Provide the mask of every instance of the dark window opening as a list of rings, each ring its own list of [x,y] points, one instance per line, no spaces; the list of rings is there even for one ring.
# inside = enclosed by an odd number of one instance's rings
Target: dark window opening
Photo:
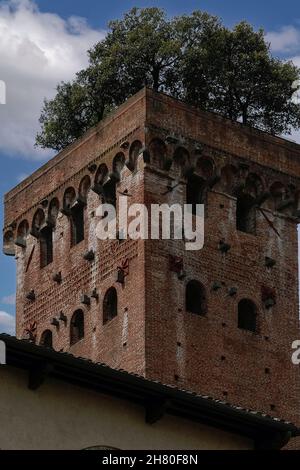
[[[194,216],[196,213],[196,205],[199,204],[203,204],[205,203],[204,188],[203,180],[196,176],[194,175],[188,179],[186,187],[186,198],[187,204],[191,204],[192,206],[192,212]]]
[[[71,218],[71,246],[73,246],[79,243],[84,240],[84,206],[80,205],[77,207],[72,209],[71,215],[70,220]]]
[[[193,280],[187,284],[186,289],[186,311],[192,313],[200,315],[205,315],[207,312],[207,305],[206,298],[205,289],[201,283],[197,281]]]
[[[41,268],[42,268],[52,263],[53,259],[53,232],[51,227],[44,227],[40,232],[40,264]]]
[[[113,180],[111,180],[105,184],[103,188],[103,196],[104,202],[113,205],[115,208],[116,206],[116,182]]]
[[[29,233],[29,225],[27,221],[28,220],[23,220],[20,224],[18,228],[17,235],[16,244],[24,249],[26,246],[27,237]]]
[[[42,345],[49,348],[52,348],[53,346],[52,332],[50,330],[46,330],[42,333],[40,341],[40,345]]]
[[[256,208],[254,204],[254,199],[250,196],[245,195],[237,197],[236,214],[236,226],[237,230],[247,233],[252,234],[256,234]]]
[[[73,315],[71,320],[70,331],[70,345],[74,345],[76,343],[84,337],[84,315],[82,311],[83,310],[77,310]]]
[[[256,319],[257,315],[256,308],[255,304],[250,300],[246,299],[243,299],[239,302],[238,307],[238,328],[254,332],[256,331]]]
[[[111,287],[106,293],[104,297],[103,304],[103,324],[107,323],[115,317],[117,316],[117,293],[115,288]]]

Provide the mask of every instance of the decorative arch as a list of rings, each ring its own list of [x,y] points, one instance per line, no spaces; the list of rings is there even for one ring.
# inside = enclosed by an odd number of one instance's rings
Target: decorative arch
[[[103,186],[106,181],[107,181],[108,177],[108,169],[106,164],[102,163],[98,168],[95,174],[94,183],[91,189],[96,193],[99,195],[103,195]]]
[[[50,202],[48,212],[48,223],[53,226],[55,226],[59,210],[59,202],[58,198],[53,198]]]
[[[118,179],[120,179],[120,175],[125,163],[125,156],[123,152],[120,152],[116,154],[113,160],[112,167],[113,173],[118,176]]]
[[[102,197],[104,202],[111,204],[116,207],[117,196],[116,193],[116,184],[120,181],[121,173],[123,167],[125,163],[125,157],[123,153],[119,152],[113,159],[112,167],[113,171],[109,175],[108,179],[103,186],[103,190]]]
[[[22,248],[26,247],[27,235],[28,237],[29,231],[29,224],[27,220],[25,218],[19,225],[17,231],[17,235],[16,242],[15,240],[16,245],[21,246]]]
[[[11,256],[15,256],[14,235],[12,230],[9,230],[5,232],[3,238],[3,253],[6,255]]]
[[[74,188],[73,187],[69,187],[65,190],[63,198],[63,206],[64,210],[69,210],[75,202],[76,200],[76,192]]]
[[[38,237],[39,235],[39,233],[42,227],[45,223],[45,214],[44,212],[40,207],[35,213],[33,217],[32,224],[32,235]]]
[[[95,175],[95,179],[94,180],[95,184],[99,184],[103,185],[105,181],[108,176],[108,169],[106,164],[102,163],[98,168]]]
[[[85,201],[86,201],[88,192],[90,190],[91,184],[91,180],[88,174],[81,179],[79,186],[79,196]]]
[[[135,140],[131,145],[129,151],[129,160],[126,164],[130,171],[135,171],[137,166],[137,160],[139,155],[142,148],[142,144],[139,140]]]

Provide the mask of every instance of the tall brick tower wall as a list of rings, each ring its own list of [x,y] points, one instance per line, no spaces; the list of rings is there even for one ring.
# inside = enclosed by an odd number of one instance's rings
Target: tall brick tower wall
[[[185,242],[149,240],[146,245],[146,376],[170,383],[230,402],[294,420],[299,418],[299,370],[291,361],[291,342],[299,337],[297,223],[299,219],[299,197],[300,157],[298,145],[190,108],[163,95],[156,95],[147,103],[147,144],[152,154],[160,147],[159,154],[174,160],[168,173],[148,165],[145,169],[145,198],[148,203],[186,201],[187,178],[180,179],[179,175],[189,174],[189,168],[194,168],[193,175],[198,177],[197,183],[202,186],[202,199],[205,204],[205,247],[198,252],[185,250]],[[237,229],[237,202],[240,194],[255,198],[254,213],[257,228],[249,233]],[[185,295],[187,283],[192,280],[200,281],[204,288],[206,300],[206,314],[198,315],[187,312]],[[244,299],[250,299],[255,304],[257,311],[255,332],[238,328],[238,304]],[[166,193],[167,186],[173,186],[174,190]]]
[[[17,257],[17,336],[30,338],[39,343],[49,341],[50,334],[53,347],[184,388],[300,423],[298,368],[291,363],[291,341],[299,339],[297,245],[297,224],[300,214],[300,149],[298,145],[187,106],[167,96],[144,89],[98,125],[6,195],[5,208],[4,251]],[[205,204],[205,245],[201,251],[187,251],[183,240],[119,240],[99,241],[94,233],[97,222],[96,210],[101,201],[117,199],[126,194],[129,203],[169,203],[201,202]],[[77,231],[74,242],[74,216],[84,216],[84,235]],[[74,320],[74,312],[82,311],[84,330]],[[52,258],[45,247],[49,241],[49,232],[52,240]],[[108,299],[107,291],[115,288],[117,296]],[[78,338],[71,338],[74,327]]]
[[[145,343],[144,339],[145,289],[145,266],[143,242],[130,240],[121,243],[117,240],[99,241],[96,236],[96,224],[100,221],[95,213],[101,198],[101,189],[111,173],[120,172],[119,168],[128,156],[137,156],[144,138],[144,128],[146,103],[145,94],[141,92],[77,142],[59,154],[8,194],[5,201],[5,239],[6,252],[15,253],[17,261],[17,288],[16,331],[17,337],[30,337],[39,344],[45,331],[51,331],[54,350],[68,351],[76,355],[107,363],[113,367],[122,368],[145,374]],[[127,189],[130,194],[130,201],[143,201],[143,172],[138,169],[139,160],[133,173],[124,166],[121,181],[118,185],[118,192]],[[72,207],[84,200],[84,239],[72,246],[72,230],[68,206]],[[53,261],[41,269],[41,246],[39,234],[52,219],[53,229]],[[105,292],[112,286],[116,289],[118,298],[118,316],[103,326],[102,307]],[[84,313],[84,338],[71,344],[70,332],[72,314],[79,309]],[[129,264],[129,273],[124,284],[116,282],[118,270],[127,259]],[[84,259],[89,252],[94,252],[94,259]]]

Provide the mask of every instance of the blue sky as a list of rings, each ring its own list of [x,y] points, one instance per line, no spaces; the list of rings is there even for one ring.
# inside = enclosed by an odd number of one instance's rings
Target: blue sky
[[[27,0],[0,1],[0,80],[5,80],[7,87],[7,105],[0,105],[0,154],[1,164],[0,191],[1,202],[0,225],[3,226],[3,194],[41,165],[53,153],[39,151],[33,147],[34,136],[38,128],[38,118],[43,98],[53,96],[56,82],[73,78],[75,72],[86,65],[86,50],[98,40],[104,37],[107,22],[120,16],[133,6],[143,7],[154,5],[153,1],[117,1],[101,2],[94,0],[62,0],[58,1],[38,0],[34,2]],[[155,5],[165,9],[169,15],[188,13],[196,9],[201,9],[221,17],[226,25],[231,26],[242,20],[247,20],[257,28],[262,26],[267,33],[275,54],[284,58],[292,58],[300,67],[300,3],[295,0],[287,0],[283,2],[278,0],[243,2],[236,0],[176,1],[155,1]],[[1,245],[0,264],[0,330],[13,331],[13,325],[15,281],[15,265],[14,258],[3,257]],[[300,134],[296,132],[293,138],[300,142]]]
[[[284,2],[277,0],[263,2],[256,0],[252,0],[252,2],[242,2],[239,0],[217,0],[195,1],[190,0],[180,1],[175,0],[171,1],[122,1],[111,0],[108,2],[99,2],[92,0],[72,0],[52,1],[42,0],[37,2],[42,11],[54,11],[64,18],[75,14],[81,16],[86,17],[91,25],[96,28],[104,28],[108,20],[118,17],[125,11],[134,6],[142,7],[149,6],[158,6],[165,9],[171,15],[189,13],[194,10],[199,9],[207,11],[212,14],[222,17],[225,23],[230,26],[239,21],[245,19],[258,27],[261,26],[268,30],[278,29],[283,25],[289,25],[297,22],[297,13],[300,17],[300,8],[299,3],[295,0],[288,0]]]

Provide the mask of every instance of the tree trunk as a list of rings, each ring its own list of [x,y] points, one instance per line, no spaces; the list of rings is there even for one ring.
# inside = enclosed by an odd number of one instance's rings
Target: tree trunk
[[[153,67],[152,75],[153,81],[153,87],[155,91],[159,91],[159,79],[160,71],[159,67],[155,66],[157,67]]]

